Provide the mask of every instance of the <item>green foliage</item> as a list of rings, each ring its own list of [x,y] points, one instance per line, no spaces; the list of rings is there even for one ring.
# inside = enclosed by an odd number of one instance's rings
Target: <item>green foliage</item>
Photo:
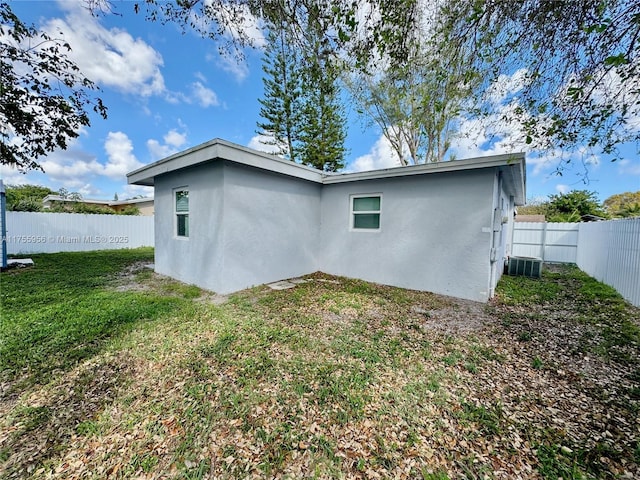
[[[425,480],[450,480],[450,478],[447,474],[447,473],[442,471],[438,471],[434,473],[430,473],[426,471],[426,468],[422,473],[422,479]]]
[[[22,211],[37,212],[42,210],[42,200],[48,195],[57,193],[46,187],[34,185],[6,185],[6,206],[8,211]]]
[[[111,215],[116,213],[114,210],[107,206],[105,206],[90,204],[78,201],[68,202],[56,202],[50,207],[49,211],[55,213],[70,213],[93,214],[106,214]]]
[[[521,2],[472,0],[468,2],[452,2],[445,12],[452,32],[451,41],[455,49],[473,52],[475,63],[481,71],[486,72],[485,81],[477,96],[481,103],[483,98],[493,98],[496,82],[503,82],[515,72],[521,72],[515,95],[505,101],[515,100],[507,113],[505,120],[521,124],[527,144],[535,148],[566,152],[584,149],[621,158],[617,146],[626,142],[640,143],[640,132],[635,126],[634,120],[640,112],[637,89],[640,67],[638,60],[640,5],[636,0],[594,1],[550,1],[534,0]],[[489,116],[495,112],[495,105],[488,101],[483,107]],[[558,169],[559,174],[572,160],[568,155]]]
[[[635,192],[628,192],[612,195],[603,202],[603,206],[611,217],[620,217],[624,218],[640,216],[640,191]]]
[[[300,60],[297,49],[291,46],[286,23],[282,22],[277,29],[274,24],[268,30],[266,46],[263,59],[263,70],[264,98],[259,100],[261,104],[260,115],[265,121],[258,123],[259,132],[269,140],[262,140],[265,144],[274,146],[277,154],[296,162],[298,158],[298,148],[300,132],[302,127],[300,114],[301,110],[301,83]]]
[[[503,416],[502,408],[499,404],[491,405],[487,407],[464,401],[461,404],[462,409],[459,415],[461,419],[477,423],[481,432],[485,436],[499,435],[501,432],[501,420]]]
[[[356,1],[290,0],[267,2],[256,0],[166,1],[145,0],[135,3],[134,9],[154,21],[175,22],[186,29],[194,29],[206,37],[219,40],[233,30],[232,39],[224,45],[241,58],[243,46],[256,44],[248,29],[236,28],[245,22],[250,14],[270,25],[280,26],[283,21],[292,32],[291,45],[303,53],[308,46],[308,36],[313,34],[308,13],[314,9],[320,11],[322,53],[349,60],[355,69],[376,73],[382,65],[395,73],[406,67],[410,70],[421,57],[415,50],[417,37],[423,37],[423,32],[415,26],[430,24],[439,29],[432,50],[443,62],[417,83],[418,95],[411,89],[394,89],[391,104],[403,105],[404,118],[418,119],[423,108],[423,117],[433,119],[432,133],[441,134],[460,106],[490,122],[489,129],[499,135],[503,129],[503,122],[519,123],[523,131],[522,139],[532,148],[551,149],[567,154],[562,165],[575,161],[569,154],[580,149],[599,150],[616,158],[621,156],[616,147],[625,142],[640,143],[640,132],[633,121],[640,112],[637,88],[640,65],[638,59],[640,4],[636,0],[590,1],[466,1],[440,0],[426,5],[416,0],[370,0],[365,9]],[[441,139],[430,137],[427,143],[438,146],[440,153],[429,153],[427,159],[440,158],[447,145],[445,134]],[[473,94],[460,104],[456,90],[461,84]],[[504,96],[499,91],[515,73],[519,74]],[[409,122],[406,132],[424,135],[413,122]],[[92,0],[88,3],[98,9],[107,2]],[[415,97],[417,108],[410,111],[407,106]],[[469,86],[467,73],[476,78]],[[434,88],[420,92],[420,88],[427,85]],[[398,132],[393,136],[400,138],[405,134]],[[421,76],[430,71],[419,69]],[[421,21],[426,13],[432,16]]]
[[[122,215],[140,215],[140,211],[139,208],[134,205],[129,205],[122,209],[117,212],[117,214]]]
[[[637,314],[615,289],[594,279],[574,266],[565,266],[558,272],[554,273],[544,270],[541,279],[522,277],[502,276],[496,294],[496,303],[510,307],[503,314],[503,324],[509,326],[525,321],[518,337],[521,341],[526,337],[530,343],[541,335],[532,328],[533,323],[545,318],[545,313],[539,314],[535,310],[553,304],[562,303],[569,309],[581,324],[593,325],[598,328],[598,336],[592,340],[585,338],[583,344],[575,347],[582,351],[591,351],[602,357],[626,363],[629,357],[628,350],[637,350],[640,345],[640,328],[636,323]],[[544,361],[536,356],[531,364],[535,368],[542,368]],[[567,314],[566,322],[570,321]]]
[[[583,215],[593,215],[606,218],[607,214],[598,201],[596,193],[584,190],[574,190],[564,194],[549,195],[549,207],[547,216],[547,220],[553,222],[578,222]]]
[[[99,98],[92,98],[88,92],[97,88],[89,79],[83,77],[78,67],[69,58],[70,45],[22,22],[14,13],[8,2],[0,2],[0,97],[0,123],[3,127],[0,136],[0,163],[13,166],[22,171],[42,169],[37,160],[55,149],[66,149],[68,140],[78,137],[81,127],[89,126],[90,122],[87,109],[91,108],[106,119],[106,109]]]
[[[550,195],[548,201],[538,201],[524,207],[518,207],[518,214],[538,214],[545,215],[547,222],[580,222],[583,215],[593,215],[604,218],[608,218],[609,214],[598,201],[596,192],[584,190],[574,190],[564,194],[560,194]]]
[[[503,275],[500,281],[498,295],[499,300],[508,305],[525,305],[542,304],[554,301],[563,289],[557,280],[561,277],[557,274],[544,271],[542,279],[537,279],[521,276],[511,276]]]
[[[463,52],[451,48],[446,27],[440,24],[440,18],[429,9],[425,10],[406,5],[409,12],[405,20],[413,26],[413,33],[402,40],[406,51],[402,58],[379,58],[366,68],[357,68],[352,64],[348,74],[347,83],[357,104],[365,116],[380,129],[403,165],[443,161],[456,133],[456,121],[461,115],[475,86],[482,80]],[[440,2],[433,8],[437,11],[444,2]]]
[[[58,195],[62,200],[53,200],[50,207],[44,211],[55,213],[101,214],[110,215],[118,214],[119,215],[139,215],[140,211],[138,207],[134,205],[129,205],[120,210],[115,210],[108,205],[92,203],[90,201],[86,202],[82,201],[82,195],[77,192],[70,192],[63,188],[58,191]]]
[[[341,53],[343,57],[355,58],[358,66],[364,66],[373,58],[385,55],[395,61],[404,59],[406,55],[407,38],[415,32],[413,18],[421,9],[417,0],[398,0],[391,2],[384,0],[371,0],[371,9],[361,9],[357,2],[328,0],[287,0],[266,2],[262,0],[212,0],[208,2],[175,0],[171,1],[143,0],[134,4],[134,12],[143,14],[150,21],[174,22],[184,29],[193,29],[204,37],[220,42],[219,47],[239,58],[243,56],[242,49],[247,46],[256,46],[256,37],[251,34],[249,29],[236,27],[245,23],[249,13],[269,25],[280,25],[284,20],[296,34],[292,38],[292,46],[304,49],[309,21],[309,11],[319,10],[324,24],[322,43],[328,52]],[[95,13],[99,13],[106,3],[99,0],[87,0],[89,8]],[[193,22],[194,18],[207,19],[201,22]],[[228,35],[230,28],[234,33],[232,37]]]
[[[533,369],[538,370],[542,369],[544,365],[544,363],[538,356],[534,357],[531,363],[531,365]]]
[[[302,163],[324,171],[336,171],[344,167],[346,128],[345,112],[340,102],[340,89],[338,85],[338,71],[335,58],[326,51],[324,37],[329,26],[324,18],[319,6],[315,6],[309,10],[308,25],[308,48],[304,53],[304,62],[302,90],[303,97],[301,118],[302,126],[300,134],[301,146],[300,150]]]
[[[297,32],[288,19],[278,19],[277,23],[269,24],[268,43],[265,53],[263,67],[264,98],[259,101],[262,105],[260,114],[264,121],[258,123],[259,132],[268,139],[263,142],[276,148],[276,153],[294,161],[326,171],[336,171],[344,167],[344,143],[346,136],[344,111],[339,100],[338,71],[331,53],[326,51],[324,40],[328,24],[312,1],[297,10],[305,22],[305,42],[296,45]]]
[[[586,476],[580,467],[577,460],[570,450],[557,445],[552,445],[542,444],[537,447],[537,455],[540,465],[538,470],[542,478],[551,480],[561,479],[576,480],[586,479]]]

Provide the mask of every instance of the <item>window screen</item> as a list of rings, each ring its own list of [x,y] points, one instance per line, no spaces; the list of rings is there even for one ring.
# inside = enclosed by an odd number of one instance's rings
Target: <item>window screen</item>
[[[176,235],[179,237],[189,237],[189,192],[186,190],[175,191],[175,202],[176,224]]]
[[[357,197],[352,197],[352,228],[358,230],[376,230],[380,228],[381,196],[359,196]]]

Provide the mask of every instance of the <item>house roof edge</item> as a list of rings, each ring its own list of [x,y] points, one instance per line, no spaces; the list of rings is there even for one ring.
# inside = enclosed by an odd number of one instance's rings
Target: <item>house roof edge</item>
[[[319,170],[284,159],[278,157],[272,154],[262,152],[217,138],[175,154],[128,173],[127,178],[129,184],[145,185],[150,186],[154,185],[155,176],[203,163],[219,160],[229,160],[237,163],[307,180],[321,183],[323,172]]]
[[[403,166],[360,172],[334,173],[326,172],[230,142],[217,138],[142,167],[127,174],[128,184],[153,186],[155,177],[167,173],[203,163],[224,160],[322,184],[329,184],[427,174],[472,170],[486,168],[497,168],[502,171],[510,193],[514,196],[516,204],[523,204],[525,200],[526,171],[525,164],[525,154],[521,152],[409,166]]]

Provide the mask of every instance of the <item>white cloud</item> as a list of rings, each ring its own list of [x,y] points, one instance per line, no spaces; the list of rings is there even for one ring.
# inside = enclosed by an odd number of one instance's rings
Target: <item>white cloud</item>
[[[571,189],[572,188],[568,185],[562,184],[557,184],[555,187],[555,189],[558,193],[563,194],[564,194],[568,193]]]
[[[173,129],[166,133],[163,138],[166,144],[178,148],[184,145],[187,141],[186,134],[177,132],[177,130]]]
[[[258,48],[264,48],[266,41],[263,31],[263,22],[252,14],[249,10],[248,6],[244,5],[226,4],[229,11],[225,11],[225,6],[211,0],[205,0],[204,3],[205,8],[216,8],[216,14],[225,28],[225,36],[230,39],[235,39],[246,38],[250,39],[254,46]]]
[[[199,81],[192,83],[191,88],[192,94],[196,101],[204,108],[211,106],[218,106],[219,102],[216,93],[212,90],[206,87]]]
[[[100,174],[115,179],[119,179],[125,177],[127,173],[144,165],[139,162],[133,153],[133,144],[127,135],[122,132],[109,132],[104,147],[108,157],[108,161],[104,166]]]
[[[204,85],[201,81],[197,81],[190,84],[188,93],[180,92],[167,92],[165,99],[172,104],[177,104],[181,102],[189,104],[197,104],[203,108],[207,108],[211,106],[218,106],[220,103],[216,93],[212,90]],[[197,79],[201,77],[201,74],[196,74]]]
[[[618,166],[618,173],[621,175],[625,175],[640,176],[640,161],[634,161],[627,159],[623,159],[617,162]]]
[[[202,11],[192,9],[189,18],[189,23],[199,32],[208,32],[219,31],[222,25],[222,35],[217,45],[219,52],[207,55],[206,59],[213,62],[218,67],[234,76],[239,83],[248,76],[249,70],[245,57],[249,49],[241,46],[248,39],[252,46],[262,50],[267,44],[263,29],[265,24],[261,19],[254,16],[246,5],[232,2],[216,2],[212,0],[204,0],[201,5]]]
[[[101,172],[103,167],[97,160],[95,156],[74,148],[70,148],[66,151],[56,150],[43,159],[40,163],[46,174],[53,181],[61,184],[66,188],[76,190],[86,185],[86,179]]]
[[[20,173],[17,169],[10,167],[7,165],[0,165],[0,177],[5,185],[16,185],[33,184],[29,177],[23,173]]]
[[[177,152],[187,143],[186,133],[180,133],[176,130],[172,129],[164,135],[163,139],[164,143],[161,143],[154,139],[149,139],[147,142],[147,146],[153,161],[167,157]]]
[[[154,197],[154,189],[155,188],[151,187],[126,184],[122,186],[122,190],[118,194],[118,199],[123,200],[141,195],[145,197]]]
[[[104,198],[111,199],[116,190],[104,192],[99,185],[104,184],[106,179],[124,181],[128,172],[137,169],[143,165],[134,155],[132,142],[124,132],[109,132],[104,143],[104,148],[107,158],[103,164],[95,155],[84,150],[79,138],[71,139],[67,150],[55,150],[38,161],[46,173],[31,171],[25,174],[21,174],[15,169],[2,165],[0,169],[0,174],[6,184],[33,184],[47,186],[55,190],[63,187],[70,191],[79,193],[85,198]],[[164,137],[165,142],[176,145],[186,141],[185,136],[171,129]],[[131,186],[131,195],[148,194],[148,188],[137,191],[135,187]],[[125,186],[124,191],[129,191]]]
[[[81,3],[74,1],[59,3],[67,13],[64,19],[57,18],[49,20],[42,28],[53,36],[66,40],[72,47],[69,57],[78,64],[83,74],[100,86],[107,86],[124,92],[146,96],[161,94],[165,91],[164,80],[159,68],[163,65],[162,56],[140,38],[135,39],[126,31],[116,28],[107,29],[100,24],[97,17],[93,17]]]
[[[559,162],[558,158],[553,155],[528,155],[526,159],[526,163],[529,171],[534,177],[546,172],[548,173],[556,169]]]
[[[218,67],[234,76],[237,82],[241,82],[249,75],[249,67],[245,59],[236,58],[232,55],[228,54],[219,55],[208,55],[206,60],[212,60]]]
[[[499,107],[495,113],[483,119],[473,118],[463,118],[459,119],[458,133],[453,143],[450,153],[457,158],[469,158],[528,151],[530,150],[525,141],[526,136],[523,131],[520,124],[516,121],[508,122],[504,118],[513,118],[517,103],[511,102]]]
[[[357,158],[349,164],[345,170],[347,172],[353,172],[373,170],[400,166],[399,158],[384,135],[382,135],[371,148],[370,152]]]
[[[86,183],[80,187],[76,187],[75,191],[80,194],[84,198],[95,198],[101,196],[102,192],[94,187],[91,183]]]
[[[275,145],[269,143],[273,143],[273,136],[268,135],[264,135],[258,134],[251,138],[247,146],[255,150],[267,153],[276,154],[279,150],[282,150]]]
[[[148,139],[147,142],[147,147],[151,155],[153,161],[161,159],[166,157],[174,153],[170,146],[164,145],[158,141],[154,139]]]
[[[522,68],[510,75],[501,74],[497,79],[487,90],[487,101],[495,105],[501,104],[511,96],[521,90],[526,85],[528,72],[527,68]]]

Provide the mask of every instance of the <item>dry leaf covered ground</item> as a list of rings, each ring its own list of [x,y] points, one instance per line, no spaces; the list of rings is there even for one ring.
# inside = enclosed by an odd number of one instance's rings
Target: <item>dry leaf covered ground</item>
[[[55,369],[35,358],[25,365],[4,364],[0,410],[0,474],[5,478],[411,478],[434,479],[481,478],[640,478],[640,311],[623,302],[613,291],[571,267],[546,272],[542,280],[504,277],[496,300],[486,305],[315,273],[294,289],[274,291],[262,286],[233,295],[226,301],[143,270],[144,258],[123,258],[118,271],[104,272],[105,281],[91,289],[101,292],[92,308],[112,311],[118,294],[139,303],[139,318],[114,332],[106,331],[86,343],[99,346],[74,362],[52,356]],[[3,275],[3,308],[19,322],[5,289],[26,272]],[[20,336],[18,329],[2,333]]]

